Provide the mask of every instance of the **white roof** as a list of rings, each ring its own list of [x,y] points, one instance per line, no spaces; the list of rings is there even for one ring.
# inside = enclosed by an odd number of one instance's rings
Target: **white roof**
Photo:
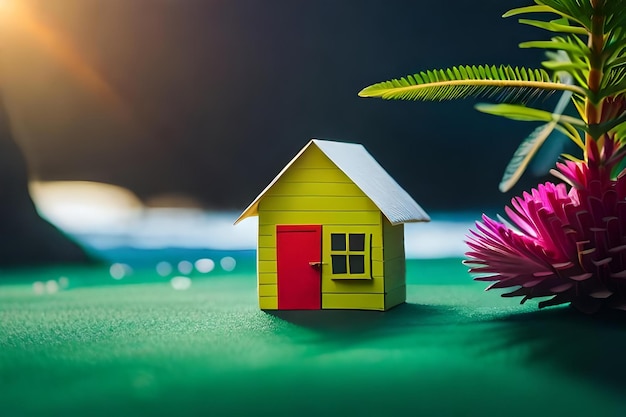
[[[257,215],[259,201],[290,167],[309,147],[314,145],[324,153],[337,167],[349,177],[378,208],[392,224],[431,221],[426,213],[413,199],[378,163],[361,144],[356,144],[314,139],[312,139],[283,169],[244,211],[237,220],[235,224],[247,217]]]

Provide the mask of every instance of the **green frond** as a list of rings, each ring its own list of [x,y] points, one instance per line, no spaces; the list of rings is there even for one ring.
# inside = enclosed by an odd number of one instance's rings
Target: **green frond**
[[[609,56],[609,60],[621,56],[626,48],[626,29],[622,27],[618,27],[611,31],[608,35],[606,41],[604,53]]]
[[[564,159],[569,160],[573,162],[577,162],[578,163],[583,162],[580,158],[573,156],[574,155],[564,153],[564,154],[561,155]]]
[[[588,31],[591,26],[591,13],[588,11],[593,9],[588,1],[566,0],[535,0],[536,5],[532,6],[517,8],[509,11],[503,15],[504,18],[522,14],[537,13],[553,13],[558,15],[565,19],[573,21],[577,23]]]
[[[607,82],[607,84],[598,94],[599,99],[606,97],[613,96],[620,94],[626,93],[626,79],[624,76],[624,71],[616,71],[616,73],[622,73],[621,77],[619,76],[615,76],[615,82]]]
[[[603,9],[605,14],[607,18],[605,24],[605,32],[610,32],[617,28],[624,28],[626,25],[626,5],[623,0],[606,0]]]
[[[591,25],[591,17],[594,11],[590,1],[586,0],[535,0],[535,3],[549,7],[551,12],[555,13],[563,17],[576,22],[590,31]]]
[[[626,66],[626,56],[622,56],[609,61],[605,66],[604,71],[607,72],[607,70],[615,69],[616,68]]]
[[[513,9],[508,11],[501,16],[504,18],[506,18],[522,14],[535,13],[548,13],[553,12],[553,9],[547,6],[541,5],[535,5],[531,6],[527,6]]]
[[[626,141],[626,121],[623,120],[622,122],[616,125],[613,129],[613,131],[618,139],[622,142]]]
[[[557,72],[564,72],[571,73],[575,72],[582,73],[588,73],[588,67],[581,63],[567,62],[543,61],[542,65],[552,71]]]
[[[482,103],[475,106],[476,109],[481,112],[506,118],[518,121],[545,122],[555,122],[574,126],[584,130],[588,127],[582,120],[566,115],[562,115],[565,105],[558,104],[561,109],[558,109],[553,112],[527,107],[523,105],[511,104],[486,104]],[[566,92],[565,100],[567,105],[571,96],[571,92]]]
[[[626,142],[626,122],[623,122],[615,127],[613,131],[614,131],[616,139],[622,144]]]
[[[604,60],[603,67],[604,74],[608,74],[613,78],[613,82],[617,81],[614,76],[609,74],[626,66],[626,30],[619,28],[611,33],[607,40],[603,53]]]
[[[619,66],[615,66],[609,70],[606,74],[603,79],[602,88],[610,90],[614,88],[619,88],[620,83],[623,83],[626,79],[626,61],[623,62],[625,63]],[[612,92],[606,95],[615,95],[620,92]]]
[[[529,164],[531,160],[545,141],[554,131],[557,122],[550,122],[536,128],[528,137],[524,139],[516,150],[512,158],[508,163],[499,185],[500,192],[507,192],[517,183]]]
[[[506,168],[499,186],[500,191],[505,192],[511,189],[517,182],[544,142],[558,130],[566,135],[580,147],[584,149],[583,140],[574,125],[581,127],[585,124],[580,120],[562,115],[572,98],[572,92],[564,92],[560,98],[552,113],[543,110],[527,108],[523,106],[502,104],[498,105],[482,105],[476,106],[478,110],[492,114],[518,120],[547,122],[537,128],[520,144]]]
[[[576,144],[580,149],[584,151],[585,149],[584,141],[581,135],[577,129],[570,123],[565,122],[561,119],[555,128],[559,130],[560,132],[564,134]],[[583,129],[584,132],[588,129]]]
[[[598,137],[610,131],[617,132],[621,138],[621,132],[626,131],[626,111],[620,115],[606,122],[596,125],[590,126],[595,129],[595,136],[593,137]]]
[[[590,53],[588,46],[581,42],[579,38],[575,36],[571,36],[566,38],[560,37],[555,37],[548,41],[530,41],[519,43],[519,48],[535,48],[551,50],[561,50],[580,57],[587,57]]]
[[[543,66],[555,73],[559,81],[563,83],[572,84],[574,80],[580,85],[587,85],[587,79],[589,71],[587,63],[578,57],[570,56],[564,51],[546,51],[546,55],[550,60],[542,62]]]
[[[568,33],[580,35],[587,35],[588,31],[584,28],[580,26],[573,26],[568,24],[567,19],[562,18],[548,22],[538,20],[526,19],[519,19],[518,22],[523,24],[536,27],[552,32],[564,33]]]
[[[547,111],[514,104],[492,104],[480,103],[475,106],[475,109],[484,113],[507,118],[512,120],[521,121],[528,121],[551,122],[555,120],[552,113]]]
[[[379,97],[385,99],[436,101],[440,101],[474,97],[489,97],[501,102],[513,101],[518,102],[525,102],[543,93],[558,91],[571,91],[582,96],[586,95],[586,91],[579,87],[552,81],[548,73],[541,69],[530,69],[507,66],[460,66],[447,69],[425,71],[404,77],[371,85],[360,91],[358,96],[365,97]]]
[[[572,101],[580,117],[583,118],[585,114],[585,101],[581,98],[576,96],[572,96]]]

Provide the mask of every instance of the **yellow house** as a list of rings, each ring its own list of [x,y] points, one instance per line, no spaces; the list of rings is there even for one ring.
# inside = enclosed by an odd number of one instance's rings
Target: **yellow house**
[[[404,234],[404,223],[430,221],[428,215],[389,175],[361,145],[313,139],[298,153],[246,209],[235,223],[254,215],[259,216],[257,262],[259,307],[265,310],[344,309],[386,310],[406,301]]]

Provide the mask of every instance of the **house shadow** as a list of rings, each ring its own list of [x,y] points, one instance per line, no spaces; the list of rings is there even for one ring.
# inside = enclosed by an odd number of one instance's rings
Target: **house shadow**
[[[557,372],[567,377],[583,379],[587,382],[607,389],[622,392],[626,387],[626,313],[622,311],[607,311],[591,316],[585,315],[570,307],[559,307],[551,309],[511,315],[492,320],[495,333],[487,350],[499,349],[523,352],[520,359],[525,366],[537,366]]]
[[[451,312],[447,308],[428,305],[405,303],[385,312],[375,311],[349,310],[274,311],[266,311],[266,313],[291,324],[313,331],[317,336],[317,341],[321,343],[352,345],[376,339],[399,336],[426,327],[432,327],[444,322]]]

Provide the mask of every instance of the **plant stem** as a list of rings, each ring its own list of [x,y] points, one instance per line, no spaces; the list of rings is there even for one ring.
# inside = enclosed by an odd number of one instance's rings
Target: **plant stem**
[[[605,15],[603,9],[605,0],[590,0],[593,8],[593,14],[591,17],[591,31],[589,35],[588,44],[590,51],[590,55],[589,59],[590,67],[587,83],[592,96],[598,93],[601,87],[603,75],[603,67],[604,33]],[[587,97],[585,108],[586,121],[588,125],[594,125],[600,123],[600,118],[602,106],[602,101],[595,103]],[[586,151],[585,159],[595,155],[600,155],[603,144],[602,137],[595,138],[590,133],[586,133],[586,138],[587,148],[589,152],[591,146],[598,146],[591,155]]]

